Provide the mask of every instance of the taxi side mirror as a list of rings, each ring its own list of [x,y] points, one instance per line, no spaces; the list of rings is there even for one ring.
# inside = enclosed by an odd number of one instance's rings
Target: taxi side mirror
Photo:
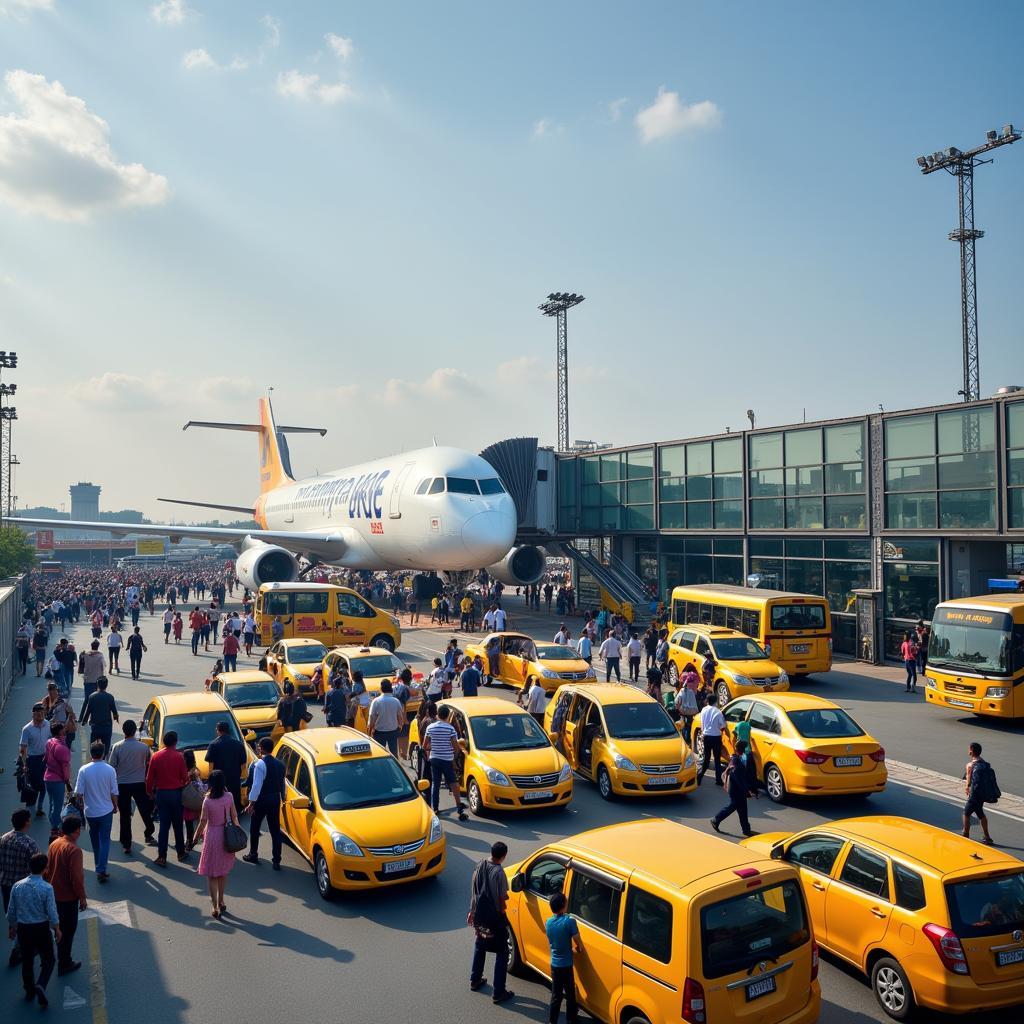
[[[244,735],[244,740],[248,743],[252,743],[256,741],[257,735],[255,731],[251,730],[247,730]]]
[[[431,785],[430,781],[426,779],[421,779],[417,781],[416,788],[421,793],[429,792]]]
[[[458,739],[458,745],[463,752],[466,752],[468,750],[468,746],[467,741],[463,738]]]
[[[782,842],[773,846],[770,852],[770,858],[773,860],[783,860],[784,848]]]
[[[676,731],[682,734],[685,730],[685,722],[681,718],[675,722]]]
[[[549,731],[547,734],[550,741],[552,745],[556,745],[559,739],[560,735],[558,731]]]
[[[311,806],[310,799],[305,796],[299,796],[289,800],[289,806],[296,810],[308,810]]]
[[[524,877],[521,873],[517,873],[511,878],[510,887],[511,891],[516,892],[521,892],[525,889]]]

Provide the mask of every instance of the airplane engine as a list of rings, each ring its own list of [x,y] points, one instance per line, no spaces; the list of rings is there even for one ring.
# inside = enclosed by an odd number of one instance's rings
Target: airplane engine
[[[511,549],[504,559],[485,568],[489,576],[500,581],[507,586],[523,586],[536,583],[543,577],[546,566],[546,555],[542,549],[531,545],[523,545]]]
[[[238,580],[251,591],[255,592],[261,584],[277,582],[292,582],[298,579],[300,568],[297,557],[283,547],[250,540],[245,543],[245,548],[235,562],[235,570]]]

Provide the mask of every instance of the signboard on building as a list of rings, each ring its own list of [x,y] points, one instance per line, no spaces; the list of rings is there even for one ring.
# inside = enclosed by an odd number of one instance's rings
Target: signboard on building
[[[135,541],[135,552],[137,556],[150,555],[160,555],[164,554],[164,541],[161,539],[144,539]]]
[[[49,529],[40,529],[35,532],[35,548],[40,551],[45,550],[52,551],[54,548],[54,531]]]

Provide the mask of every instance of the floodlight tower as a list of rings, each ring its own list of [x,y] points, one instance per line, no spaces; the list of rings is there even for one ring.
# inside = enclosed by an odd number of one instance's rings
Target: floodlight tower
[[[583,301],[585,296],[569,293],[552,293],[547,296],[547,300],[538,307],[544,316],[556,316],[558,416],[558,440],[557,451],[562,452],[569,451],[568,384],[567,321],[567,310]]]
[[[16,392],[17,385],[0,382],[0,512],[9,517],[13,514],[15,503],[12,492],[12,483],[13,467],[17,462],[11,450],[13,422],[17,417],[17,410],[10,402]],[[17,353],[13,352],[0,351],[0,373],[4,369],[12,369],[17,367]]]
[[[985,144],[964,153],[955,147],[917,158],[917,163],[925,175],[942,169],[957,178],[959,187],[959,227],[948,235],[949,239],[958,242],[960,247],[963,363],[963,389],[959,392],[967,403],[980,399],[980,380],[975,249],[975,241],[983,236],[984,232],[974,227],[973,168],[993,161],[979,158],[982,154],[1019,140],[1022,133],[1007,123],[1000,132],[988,130]]]

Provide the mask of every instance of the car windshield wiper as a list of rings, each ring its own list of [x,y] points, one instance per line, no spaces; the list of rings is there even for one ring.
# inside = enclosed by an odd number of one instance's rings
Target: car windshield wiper
[[[238,702],[229,705],[233,708],[244,708],[260,706],[264,706],[269,707],[274,706],[275,702],[271,699],[262,699],[258,700]]]
[[[407,799],[409,795],[416,795],[414,794],[400,794],[397,796],[391,796],[366,800],[353,803],[348,803],[341,806],[329,809],[338,810],[344,810],[357,809],[397,802],[400,800]]]
[[[490,751],[504,751],[520,749],[539,749],[548,746],[547,742],[538,742],[534,743],[520,743],[502,744],[481,748]]]

